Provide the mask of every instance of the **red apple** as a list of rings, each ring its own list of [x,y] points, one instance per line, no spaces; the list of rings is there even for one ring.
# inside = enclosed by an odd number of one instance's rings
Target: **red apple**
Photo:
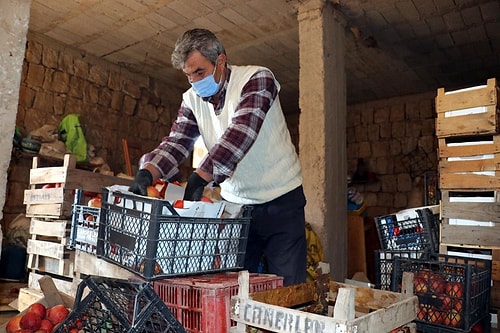
[[[30,312],[28,311],[21,317],[20,324],[21,329],[27,329],[32,331],[37,330],[40,328],[42,317],[40,317],[38,313],[34,312]]]
[[[481,323],[482,322],[478,322],[478,323],[474,325],[471,329],[470,333],[483,333],[484,331],[483,327]]]
[[[446,286],[445,291],[447,295],[452,296],[450,297],[462,298],[463,294],[463,283],[461,282],[451,281],[446,284]]]
[[[88,202],[88,206],[90,207],[101,208],[101,198],[99,197],[93,197],[95,198],[91,198]]]
[[[450,311],[449,311],[444,319],[443,323],[447,326],[455,327],[459,327],[461,325],[462,321],[460,313],[453,309]]]
[[[48,189],[55,188],[55,185],[53,184],[44,184],[42,187],[42,189]]]
[[[443,276],[438,274],[433,274],[430,276],[430,280],[428,284],[428,288],[429,292],[436,294],[441,294],[445,292],[446,288],[446,283]]]
[[[46,308],[43,304],[39,303],[33,303],[28,307],[27,312],[33,312],[39,315],[39,317],[43,319],[45,317],[46,313]]]
[[[20,325],[20,321],[23,315],[19,314],[10,319],[7,324],[6,327],[6,332],[9,333],[13,333],[21,329]]]
[[[452,298],[449,296],[443,295],[439,295],[438,298],[441,302],[440,309],[446,311],[451,309],[452,307]]]
[[[420,277],[416,277],[415,279],[414,277],[414,293],[417,294],[423,294],[427,293],[428,289],[427,281],[424,279]]]
[[[431,274],[430,270],[428,269],[423,269],[416,273],[417,276],[423,279],[427,282],[428,281]]]
[[[60,323],[66,318],[69,313],[69,311],[64,305],[60,304],[47,309],[47,318],[52,324],[56,325]]]
[[[419,304],[419,306],[417,314],[417,318],[420,320],[424,321],[426,320],[429,308],[429,306],[425,304]]]
[[[458,312],[461,313],[463,310],[463,300],[461,299],[452,299],[452,308]]]
[[[160,192],[158,190],[155,186],[148,186],[147,189],[147,196],[150,197],[157,198],[161,198],[160,196]]]
[[[49,321],[51,320],[46,319],[42,319],[40,327],[40,330],[46,330],[48,332],[52,332],[54,325]]]
[[[444,320],[444,318],[446,315],[446,313],[431,307],[431,308],[428,309],[427,316],[427,321],[431,323],[441,324]]]

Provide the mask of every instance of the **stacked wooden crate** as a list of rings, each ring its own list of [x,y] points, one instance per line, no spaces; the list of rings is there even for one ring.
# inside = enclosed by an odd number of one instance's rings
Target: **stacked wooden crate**
[[[445,92],[444,88],[438,89],[436,100],[437,121],[436,126],[439,148],[439,184],[442,194],[442,221],[440,241],[440,253],[447,254],[453,250],[473,255],[484,254],[492,259],[492,277],[493,283],[491,305],[496,308],[500,308],[500,272],[497,268],[500,264],[500,188],[500,164],[499,87],[496,79],[487,79],[487,84],[459,90]]]
[[[32,168],[30,172],[30,188],[25,190],[24,201],[26,208],[26,216],[31,218],[30,232],[31,236],[27,244],[28,261],[27,265],[32,272],[43,273],[49,273],[72,279],[75,273],[74,266],[74,252],[68,249],[71,224],[72,206],[74,202],[76,189],[82,189],[90,193],[98,194],[102,192],[102,188],[116,184],[129,185],[131,180],[79,169],[76,165],[76,159],[74,155],[66,154],[61,166],[41,167],[41,161],[39,157],[34,157]]]

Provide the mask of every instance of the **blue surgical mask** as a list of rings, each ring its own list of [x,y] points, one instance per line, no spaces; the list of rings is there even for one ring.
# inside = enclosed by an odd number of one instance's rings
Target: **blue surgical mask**
[[[196,93],[201,97],[205,97],[204,98],[212,96],[216,94],[219,90],[222,83],[222,76],[219,83],[215,82],[214,75],[215,71],[217,67],[214,68],[214,73],[211,74],[204,78],[200,80],[195,82],[191,82],[191,85]]]

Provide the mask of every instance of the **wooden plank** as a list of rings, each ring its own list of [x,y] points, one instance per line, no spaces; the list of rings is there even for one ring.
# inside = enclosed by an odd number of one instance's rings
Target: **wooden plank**
[[[500,188],[500,171],[494,171],[491,175],[471,174],[454,173],[450,173],[440,174],[440,188],[444,190],[461,189],[489,189],[491,190]]]
[[[362,332],[388,332],[396,328],[413,321],[416,317],[418,302],[417,296],[409,297],[387,307],[382,309],[377,310],[350,321],[339,320],[329,317],[273,305],[233,296],[231,300],[231,319],[244,323],[248,325],[273,332],[280,332],[284,333],[297,332]],[[239,332],[232,329],[231,332]]]
[[[453,161],[449,161],[445,159],[439,160],[439,173],[468,173],[472,172],[493,171],[500,171],[500,153],[494,153],[491,157],[482,159],[478,159],[474,160],[470,159],[466,159]]]
[[[438,117],[436,119],[436,135],[438,138],[458,136],[473,135],[498,134],[499,121],[498,120],[499,116],[497,110],[497,106],[485,106],[485,112],[459,116],[450,117],[446,117],[444,113],[438,113]]]
[[[361,216],[355,216],[349,215],[348,218],[348,278],[352,277],[356,272],[362,272],[367,274],[366,254],[365,243],[365,235],[364,218]]]
[[[32,254],[28,255],[28,263],[27,267],[32,270],[36,272],[40,272],[53,274],[68,278],[74,278],[74,259],[71,252],[68,254],[70,258],[58,259],[49,257],[36,254]]]
[[[114,185],[130,185],[132,181],[131,179],[102,174],[79,169],[76,168],[76,161],[74,155],[66,154],[62,166],[54,167],[45,167],[39,168],[37,163],[35,163],[36,157],[34,159],[33,167],[30,171],[30,181],[31,189],[35,189],[34,186],[43,184],[56,183],[61,183],[63,188],[71,190],[77,189],[81,189],[92,192],[101,193],[103,187]]]
[[[25,190],[23,204],[41,204],[62,203],[66,198],[64,188],[60,187],[61,188],[35,189]]]
[[[497,105],[498,101],[498,89],[495,77],[487,80],[486,86],[469,87],[469,89],[460,91],[446,92],[444,88],[439,88],[437,92],[436,103],[436,110],[438,114],[453,110],[457,110],[486,105]]]
[[[500,249],[500,225],[496,225],[492,227],[480,226],[458,225],[451,225],[444,222],[441,226],[441,243],[451,245],[470,247],[478,247]]]
[[[491,285],[490,298],[490,307],[500,309],[500,281],[498,280],[494,280],[492,286]]]
[[[75,250],[75,254],[74,269],[77,274],[100,276],[113,278],[120,279],[128,279],[134,275],[129,271],[117,265],[96,257],[96,255],[94,254],[87,253],[83,251]]]
[[[28,288],[21,288],[19,291],[18,304],[17,309],[21,312],[28,308],[30,305],[39,301],[44,297],[44,295],[42,291],[38,289]]]
[[[439,158],[458,157],[463,157],[500,153],[500,135],[494,135],[492,136],[483,136],[463,138],[459,140],[451,138],[442,138],[438,139],[439,154]]]
[[[31,205],[27,206],[26,211],[26,217],[37,217],[60,218],[67,217],[71,216],[71,211],[69,202],[66,204],[53,204],[35,205]]]
[[[30,239],[29,238],[27,245],[27,253],[30,254],[40,255],[56,259],[64,259],[66,247],[66,244]]]
[[[483,190],[471,191],[466,190],[460,191],[442,190],[441,193],[442,198],[441,205],[441,215],[444,223],[449,223],[449,219],[464,219],[474,221],[483,221],[500,223],[500,191],[496,189],[488,191],[487,188]]]
[[[30,234],[40,235],[53,237],[64,238],[68,236],[71,224],[71,221],[63,220],[47,221],[43,221],[38,219],[32,218],[30,224]]]
[[[71,280],[66,279],[58,278],[51,276],[52,279],[56,287],[59,291],[63,293],[71,296],[75,296],[78,286],[81,281],[82,280],[76,277]],[[39,280],[47,276],[46,274],[41,274],[30,271],[28,279],[28,288],[39,290],[41,290],[41,286]]]

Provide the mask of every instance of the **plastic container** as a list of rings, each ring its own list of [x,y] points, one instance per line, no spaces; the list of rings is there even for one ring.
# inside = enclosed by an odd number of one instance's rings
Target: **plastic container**
[[[403,272],[414,272],[414,294],[418,296],[420,305],[417,316],[417,329],[419,324],[428,328],[433,328],[437,332],[451,329],[457,332],[469,332],[474,325],[489,315],[489,306],[491,282],[491,261],[473,258],[443,255],[432,255],[432,259],[426,260],[422,259],[396,258],[394,262],[393,276],[391,290],[399,291]]]
[[[187,332],[175,318],[164,303],[158,297],[149,282],[133,282],[108,278],[96,277],[87,277],[79,284],[73,309],[65,320],[55,329],[54,333],[72,332],[76,327],[76,331],[91,332],[122,333],[126,332],[157,333],[182,333]]]
[[[177,276],[234,270],[243,268],[250,221],[248,209],[242,218],[212,218],[184,217],[172,215],[175,211],[168,201],[109,191],[104,188],[102,203],[97,248],[97,256],[114,263],[148,280]]]
[[[394,264],[395,258],[399,257],[403,258],[422,259],[429,259],[430,251],[426,250],[375,250],[375,288],[383,290],[391,291],[391,284]]]
[[[69,248],[76,249],[89,253],[96,254],[100,212],[100,208],[93,207],[89,207],[85,205],[78,205],[74,204],[73,209],[70,239]]]
[[[418,251],[429,250],[434,253],[439,253],[439,215],[434,213],[428,208],[416,209],[416,216],[402,220],[397,218],[396,214],[387,215],[387,216],[376,217],[375,221],[382,249],[391,250],[407,250]]]
[[[195,276],[157,280],[152,282],[154,290],[169,308],[172,313],[188,332],[195,333],[229,332],[230,327],[237,324],[230,320],[230,298],[238,293],[238,273],[230,272]],[[252,273],[250,277],[250,292],[276,289],[283,286],[283,278],[275,275]]]

